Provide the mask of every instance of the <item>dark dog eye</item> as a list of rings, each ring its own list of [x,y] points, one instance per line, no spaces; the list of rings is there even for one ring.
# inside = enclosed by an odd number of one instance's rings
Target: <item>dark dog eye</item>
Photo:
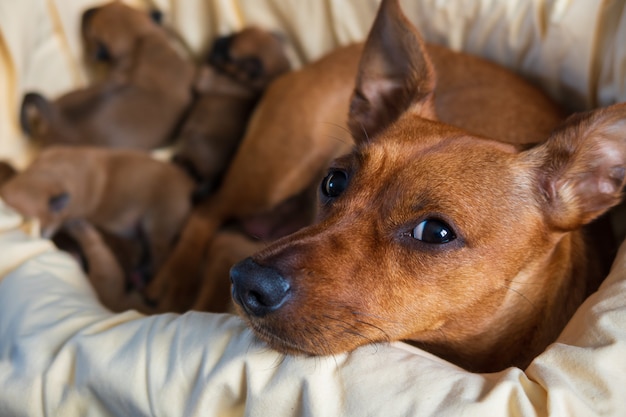
[[[346,172],[342,170],[331,170],[322,182],[321,186],[321,190],[324,196],[331,198],[337,197],[346,189],[348,182],[348,176]]]
[[[105,62],[111,60],[111,57],[109,53],[107,48],[102,44],[98,43],[95,55],[96,56],[96,60]]]
[[[456,235],[450,226],[443,221],[432,219],[425,219],[412,230],[411,235],[414,238],[423,242],[433,244],[444,244],[456,239]]]
[[[70,197],[68,193],[64,193],[50,197],[48,204],[49,204],[49,208],[51,212],[58,212],[64,209],[69,203]]]

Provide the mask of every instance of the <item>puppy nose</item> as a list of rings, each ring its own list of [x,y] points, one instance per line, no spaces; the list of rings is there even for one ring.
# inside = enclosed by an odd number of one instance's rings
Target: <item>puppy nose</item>
[[[281,275],[276,269],[269,267],[258,265],[252,258],[248,258],[231,267],[230,276],[232,284],[232,294],[234,301],[242,307],[249,315],[261,317],[280,308],[285,302],[289,298],[291,286],[288,280]]]

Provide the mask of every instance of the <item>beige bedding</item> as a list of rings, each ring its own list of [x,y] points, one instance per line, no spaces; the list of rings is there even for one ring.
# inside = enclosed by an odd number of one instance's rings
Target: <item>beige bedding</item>
[[[351,354],[325,358],[285,358],[259,344],[236,316],[195,313],[146,317],[134,312],[113,315],[100,306],[79,268],[68,256],[55,250],[48,242],[23,234],[20,217],[0,203],[0,417],[9,416],[293,416],[368,416],[421,415],[446,416],[562,415],[566,416],[625,415],[626,405],[626,247],[622,248],[609,278],[578,312],[561,337],[526,370],[510,369],[491,375],[469,374],[426,353],[400,343],[364,347]],[[428,39],[485,56],[516,69],[541,83],[550,93],[571,108],[581,109],[626,100],[626,7],[622,1],[596,0],[405,0],[405,10]],[[23,92],[34,89],[53,96],[88,81],[81,63],[78,20],[81,10],[98,2],[83,0],[0,0],[0,156],[24,167],[33,154],[20,132],[16,114]],[[169,22],[198,54],[212,37],[254,23],[282,31],[291,40],[292,60],[299,65],[337,46],[364,38],[375,12],[376,0],[156,0]]]

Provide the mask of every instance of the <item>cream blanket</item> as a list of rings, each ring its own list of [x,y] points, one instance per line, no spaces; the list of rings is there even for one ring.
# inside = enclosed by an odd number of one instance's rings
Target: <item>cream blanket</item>
[[[240,320],[233,316],[196,313],[144,317],[134,311],[115,315],[100,306],[78,266],[68,256],[55,250],[49,242],[30,237],[21,230],[21,218],[0,203],[0,416],[297,416],[387,416],[404,415],[461,416],[625,415],[626,404],[626,245],[622,249],[604,286],[581,307],[560,338],[525,370],[511,369],[492,375],[470,374],[428,354],[401,343],[366,346],[350,354],[324,358],[284,357],[256,342]],[[405,10],[429,40],[486,56],[533,78],[569,107],[579,109],[626,100],[626,7],[622,1],[596,0],[405,0]],[[0,156],[24,167],[33,153],[19,131],[17,112],[23,91],[35,89],[52,96],[86,83],[78,35],[80,11],[97,3],[86,0],[0,0]],[[156,0],[170,25],[178,31],[196,54],[215,36],[255,23],[284,32],[291,41],[291,56],[296,65],[312,60],[335,46],[364,39],[376,9],[377,0]]]

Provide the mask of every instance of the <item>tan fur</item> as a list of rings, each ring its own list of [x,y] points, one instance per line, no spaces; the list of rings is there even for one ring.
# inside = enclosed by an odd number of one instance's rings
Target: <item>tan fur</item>
[[[92,85],[70,92],[51,101],[35,93],[26,94],[22,106],[22,124],[27,133],[43,145],[58,144],[77,144],[150,149],[167,144],[190,102],[193,79],[195,71],[194,65],[176,51],[166,31],[151,20],[147,14],[116,1],[95,9],[83,23],[83,35],[86,39],[88,55],[96,44],[105,49],[109,55],[107,76]]]
[[[286,54],[286,47],[285,42],[279,35],[255,26],[250,26],[234,34],[217,39],[214,44],[209,56],[208,62],[222,73],[227,74],[239,83],[260,93],[278,76],[290,70],[291,65]]]
[[[174,160],[188,169],[200,182],[207,191],[212,191],[220,181],[223,173],[230,162],[243,136],[251,114],[260,97],[270,83],[278,76],[290,70],[282,42],[272,34],[259,28],[247,28],[228,37],[228,42],[217,40],[205,63],[201,65],[197,75],[194,87],[197,97],[182,127]],[[241,61],[257,63],[253,68],[247,68]]]
[[[131,290],[127,292],[128,278],[126,269],[110,245],[96,228],[87,221],[81,219],[67,222],[64,228],[79,245],[87,264],[87,275],[101,303],[112,311],[119,312],[134,309],[148,314],[156,312],[148,306],[139,292]]]
[[[511,365],[524,366],[556,337],[583,298],[595,289],[603,274],[589,254],[580,228],[619,202],[626,169],[625,103],[573,118],[551,134],[562,120],[562,112],[540,92],[512,74],[482,60],[424,44],[419,34],[403,15],[397,1],[384,0],[364,49],[350,106],[349,127],[357,145],[350,155],[335,160],[321,186],[318,222],[279,240],[232,268],[233,292],[239,311],[259,337],[281,352],[313,355],[334,354],[376,341],[408,340],[473,371],[495,371]],[[294,157],[294,167],[281,166],[276,175],[295,179],[287,185],[251,181],[247,172],[265,169],[264,177],[275,179],[266,165],[227,173],[223,187],[199,224],[213,227],[229,214],[241,219],[257,210],[268,210],[297,188],[298,178],[305,185],[316,167]],[[284,129],[292,137],[306,137],[311,131],[307,121],[327,120],[312,101],[276,102],[270,93],[257,114],[287,105],[296,110],[301,102],[311,106],[313,114],[298,113],[298,129]],[[265,138],[278,138],[287,120],[281,125],[261,122],[249,131],[268,129]],[[341,76],[345,63],[317,76]],[[250,193],[235,194],[230,182],[243,189],[250,183]],[[322,102],[338,91],[318,90]],[[334,57],[355,59],[348,48]],[[253,158],[251,151],[234,159]],[[280,166],[289,157],[271,160]]]
[[[28,168],[2,186],[0,194],[4,201],[26,217],[40,219],[43,236],[52,237],[66,222],[77,219],[87,221],[117,236],[145,239],[152,265],[149,272],[153,274],[167,257],[190,211],[193,182],[178,168],[168,163],[155,160],[143,152],[127,150],[112,150],[94,147],[71,147],[53,146],[43,150]]]

